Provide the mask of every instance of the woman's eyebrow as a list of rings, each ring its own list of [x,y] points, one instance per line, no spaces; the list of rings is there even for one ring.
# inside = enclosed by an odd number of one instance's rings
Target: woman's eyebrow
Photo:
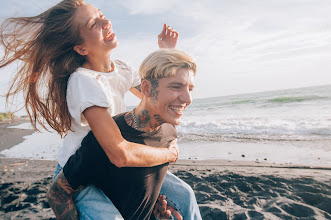
[[[89,23],[92,19],[93,18],[89,18],[85,25],[87,27]]]
[[[87,27],[90,22],[93,18],[91,16],[86,23],[85,26]],[[101,10],[99,9],[98,8],[98,12],[102,14]]]

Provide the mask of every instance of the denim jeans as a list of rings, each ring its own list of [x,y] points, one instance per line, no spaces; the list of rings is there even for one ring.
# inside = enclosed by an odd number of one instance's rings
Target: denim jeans
[[[98,188],[93,185],[89,185],[79,192],[73,196],[76,207],[82,220],[91,220],[95,219],[102,220],[123,220],[123,218],[119,212],[109,198]],[[168,171],[167,173],[160,192],[161,195],[165,195],[168,203],[169,204],[177,209],[182,216],[184,220],[198,220],[202,219],[200,213],[196,198],[192,189],[189,185]],[[55,172],[55,178],[62,169],[60,165],[58,165]]]

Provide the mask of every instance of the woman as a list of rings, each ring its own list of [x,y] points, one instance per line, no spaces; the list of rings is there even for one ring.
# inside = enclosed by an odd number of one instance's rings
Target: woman
[[[78,149],[83,138],[91,129],[104,150],[112,163],[119,167],[146,167],[175,162],[178,156],[177,144],[173,142],[169,148],[158,148],[132,143],[124,140],[116,124],[111,116],[125,111],[125,106],[123,98],[124,93],[129,90],[138,96],[140,80],[137,75],[128,64],[122,61],[112,61],[110,57],[112,50],[117,47],[118,41],[109,20],[104,17],[101,11],[81,0],[65,0],[41,14],[33,17],[11,18],[3,23],[1,29],[1,41],[6,53],[0,62],[0,69],[15,61],[20,61],[22,66],[18,71],[7,95],[7,102],[9,97],[23,91],[25,100],[25,105],[32,124],[37,131],[37,124],[43,125],[44,120],[64,138],[63,145],[58,154],[59,169],[64,166],[70,156]],[[94,198],[102,208],[102,204],[111,205],[111,201],[104,201],[102,192],[91,185],[85,191],[78,194],[75,201],[80,214],[87,210],[83,202]],[[175,47],[179,33],[168,29],[168,34],[163,33],[159,38],[159,46]],[[93,210],[92,218],[97,219],[100,212]]]

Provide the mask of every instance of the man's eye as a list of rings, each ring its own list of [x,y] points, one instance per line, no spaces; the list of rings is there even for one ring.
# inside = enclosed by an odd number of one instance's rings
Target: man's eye
[[[96,24],[95,22],[91,27],[91,30]]]

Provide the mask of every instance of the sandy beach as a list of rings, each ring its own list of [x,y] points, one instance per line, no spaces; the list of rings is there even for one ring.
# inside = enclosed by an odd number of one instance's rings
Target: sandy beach
[[[180,160],[175,164],[170,166],[171,171],[192,186],[196,195],[203,219],[314,219],[331,219],[331,168],[327,166],[314,166],[274,164],[265,162],[261,162],[218,160]],[[14,158],[2,158],[0,160],[1,177],[0,182],[0,219],[55,219],[53,214],[46,201],[45,196],[52,179],[56,164],[55,160],[45,160]],[[7,149],[23,141],[23,136],[31,134],[32,130],[9,128],[13,123],[18,124],[24,121],[16,121],[14,122],[2,122],[0,126],[1,150]]]

